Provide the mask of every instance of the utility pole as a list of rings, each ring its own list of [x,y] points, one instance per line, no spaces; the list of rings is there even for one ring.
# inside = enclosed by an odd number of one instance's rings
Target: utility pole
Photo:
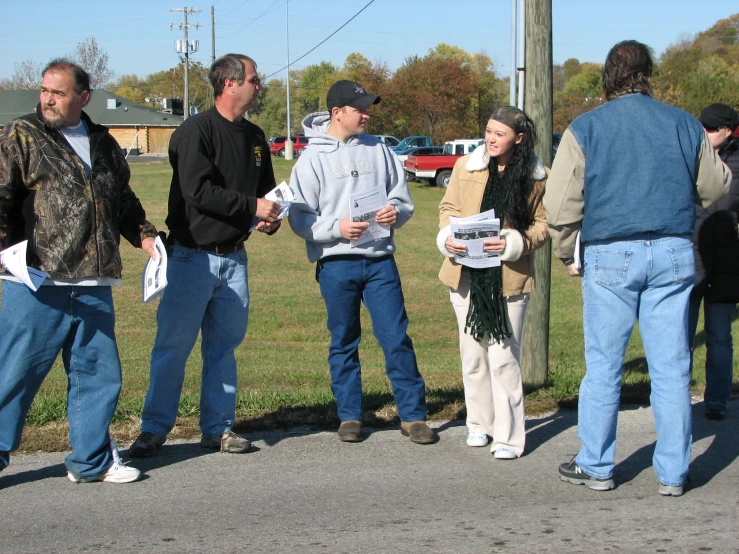
[[[211,64],[215,63],[215,53],[216,49],[215,48],[215,23],[214,6],[211,6],[211,41],[212,45],[211,52]]]
[[[290,65],[289,42],[289,0],[286,0],[286,41],[287,63],[286,91],[287,101],[287,135],[285,141],[285,160],[292,160],[294,153],[294,146],[291,140],[291,128],[290,105]]]
[[[216,57],[215,54],[216,50],[215,45],[215,14],[214,7],[215,6],[211,5],[211,67],[215,62]],[[214,105],[213,89],[209,85],[208,90],[208,95],[210,107]]]
[[[552,105],[552,0],[526,0],[525,18],[526,22],[525,83],[524,111],[530,116],[536,125],[538,139],[536,153],[547,167],[551,167],[552,159],[552,128],[553,124]],[[532,385],[540,385],[546,382],[548,371],[549,325],[551,270],[551,241],[536,251],[534,255],[535,273],[535,290],[530,296],[525,322],[521,359],[521,363],[524,383]]]
[[[175,12],[183,12],[184,23],[179,25],[180,30],[184,30],[184,40],[176,41],[176,49],[178,53],[184,53],[185,61],[184,92],[184,108],[183,119],[188,119],[190,110],[189,97],[189,53],[197,51],[198,45],[198,41],[194,41],[190,42],[188,33],[190,27],[200,28],[200,24],[188,24],[188,15],[192,13],[200,13],[201,9],[189,8],[186,7],[182,8],[171,8],[170,11]],[[171,24],[171,28],[174,28],[175,24]]]

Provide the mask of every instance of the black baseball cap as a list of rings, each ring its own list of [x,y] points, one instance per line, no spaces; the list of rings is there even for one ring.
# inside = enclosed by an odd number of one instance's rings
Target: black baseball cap
[[[332,85],[327,94],[327,107],[329,112],[335,107],[339,107],[350,106],[359,109],[365,109],[382,101],[379,96],[367,93],[361,85],[355,82],[347,80],[340,80]]]
[[[704,108],[701,113],[699,120],[706,127],[716,129],[726,127],[733,131],[739,126],[739,114],[732,108],[726,104],[718,103],[714,103]]]

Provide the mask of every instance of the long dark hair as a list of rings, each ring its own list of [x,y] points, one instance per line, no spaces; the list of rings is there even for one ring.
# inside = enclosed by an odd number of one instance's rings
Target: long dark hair
[[[533,185],[531,174],[536,158],[534,151],[536,140],[536,132],[534,123],[528,115],[513,106],[501,106],[494,111],[490,118],[506,125],[518,133],[524,133],[521,142],[516,145],[507,161],[503,178],[509,185],[507,196],[507,209],[505,215],[505,225],[523,234],[530,227],[534,220],[534,216],[531,200]]]

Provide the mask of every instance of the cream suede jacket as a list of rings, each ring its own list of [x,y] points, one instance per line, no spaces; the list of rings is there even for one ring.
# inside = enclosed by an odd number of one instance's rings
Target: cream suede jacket
[[[440,230],[437,236],[437,248],[446,256],[438,276],[442,282],[453,289],[458,288],[463,266],[453,262],[453,255],[445,247],[446,240],[451,234],[448,217],[465,217],[480,213],[483,195],[488,179],[488,165],[490,157],[483,144],[472,153],[457,160],[445,195],[440,204]],[[548,170],[537,157],[530,176],[535,182],[530,200],[534,215],[534,222],[523,235],[514,230],[504,228],[506,222],[502,222],[501,235],[506,238],[506,247],[501,255],[502,267],[503,291],[504,296],[513,296],[533,291],[534,287],[534,260],[532,254],[534,250],[544,245],[549,239],[549,235],[545,212],[542,202]]]

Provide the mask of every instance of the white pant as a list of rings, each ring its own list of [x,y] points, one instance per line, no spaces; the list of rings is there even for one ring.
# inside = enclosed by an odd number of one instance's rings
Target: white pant
[[[507,323],[512,335],[501,343],[491,341],[488,333],[479,342],[464,331],[469,307],[469,291],[470,279],[468,271],[463,271],[458,290],[450,289],[450,297],[458,322],[460,341],[460,348],[467,415],[466,422],[470,433],[485,433],[493,438],[492,451],[505,447],[511,450],[519,456],[523,453],[525,442],[525,422],[522,380],[519,362],[521,340],[528,298],[528,294],[506,297],[507,309]]]

